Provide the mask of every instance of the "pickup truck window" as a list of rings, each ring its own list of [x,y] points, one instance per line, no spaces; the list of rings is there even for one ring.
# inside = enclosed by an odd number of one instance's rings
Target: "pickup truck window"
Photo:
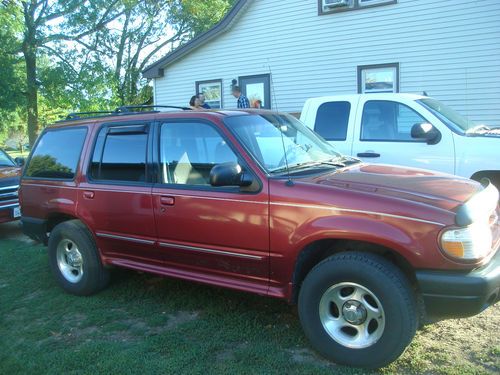
[[[26,168],[25,177],[51,179],[73,179],[87,132],[87,128],[69,128],[67,129],[59,129],[49,130],[43,133],[38,141]]]
[[[437,100],[429,98],[417,100],[422,104],[431,112],[448,126],[457,131],[461,133],[473,128],[475,124],[451,108],[442,103]]]
[[[161,124],[161,138],[160,145],[162,176],[162,182],[167,183],[189,185],[199,185],[210,186],[209,177],[211,169],[217,164],[228,162],[237,162],[237,156],[226,142],[213,126],[205,123],[199,123],[174,122]]]
[[[366,141],[410,141],[419,142],[411,137],[411,129],[414,124],[428,122],[421,116],[411,108],[401,103],[390,101],[384,101],[374,100],[365,102],[363,110],[361,125],[361,140]]]
[[[345,101],[340,101],[338,102],[327,102],[320,105],[317,111],[314,130],[324,138],[329,141],[342,140],[346,140],[351,104]]]

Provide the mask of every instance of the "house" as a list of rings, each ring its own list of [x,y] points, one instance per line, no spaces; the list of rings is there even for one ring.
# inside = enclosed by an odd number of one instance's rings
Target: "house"
[[[163,57],[143,71],[144,78],[153,79],[155,104],[186,105],[195,92],[204,91],[212,107],[236,108],[236,100],[231,95],[231,85],[237,81],[251,101],[261,100],[264,107],[299,113],[307,98],[326,95],[366,92],[394,92],[427,93],[451,106],[474,121],[500,127],[500,0],[239,0],[222,21],[212,29]]]

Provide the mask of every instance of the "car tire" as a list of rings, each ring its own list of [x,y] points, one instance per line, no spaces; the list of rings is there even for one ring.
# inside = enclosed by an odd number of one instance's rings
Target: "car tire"
[[[298,309],[301,323],[305,333],[314,348],[326,358],[339,364],[367,368],[380,368],[390,363],[399,357],[414,337],[418,323],[416,299],[411,286],[404,274],[394,265],[380,256],[367,253],[353,252],[345,252],[329,257],[314,267],[305,278],[299,293]]]
[[[48,246],[49,264],[52,272],[57,282],[63,289],[72,294],[79,295],[91,295],[103,289],[109,283],[109,270],[104,267],[99,256],[98,250],[92,235],[84,224],[78,220],[72,220],[58,224],[52,231],[49,238]]]

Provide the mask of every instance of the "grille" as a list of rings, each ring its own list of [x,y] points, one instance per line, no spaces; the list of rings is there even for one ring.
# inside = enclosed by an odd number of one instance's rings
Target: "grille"
[[[14,186],[0,187],[0,202],[8,201],[13,200],[17,200],[18,198],[18,191],[19,185],[12,185]]]

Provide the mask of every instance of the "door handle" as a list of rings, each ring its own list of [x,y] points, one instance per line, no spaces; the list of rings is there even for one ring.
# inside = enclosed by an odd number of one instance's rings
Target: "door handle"
[[[86,199],[93,199],[95,195],[96,194],[92,191],[84,191],[83,193],[83,197]]]
[[[175,203],[175,199],[174,197],[166,196],[162,196],[161,195],[160,200],[161,205],[169,206],[173,206]]]
[[[379,153],[371,152],[366,152],[362,153],[358,153],[357,156],[360,157],[371,158],[375,158],[380,157],[380,155]]]

